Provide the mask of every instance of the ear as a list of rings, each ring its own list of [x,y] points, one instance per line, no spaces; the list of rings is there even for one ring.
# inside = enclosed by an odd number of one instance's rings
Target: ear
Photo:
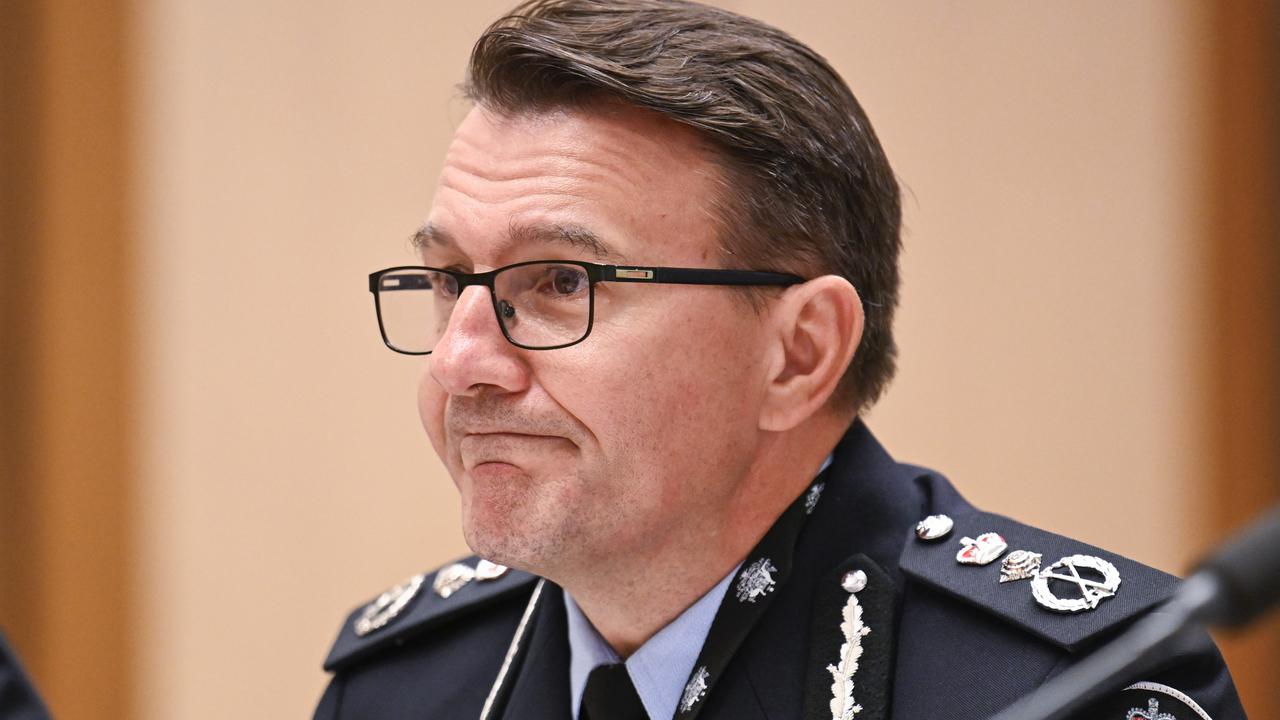
[[[760,430],[779,432],[792,429],[820,410],[834,393],[853,357],[862,335],[864,324],[863,306],[855,288],[843,277],[827,275],[788,288],[773,309],[775,345],[771,348],[769,370],[759,422]]]

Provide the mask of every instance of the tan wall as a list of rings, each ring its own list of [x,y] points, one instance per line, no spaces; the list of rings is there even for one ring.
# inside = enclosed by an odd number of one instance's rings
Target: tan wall
[[[454,494],[418,427],[413,401],[418,363],[380,346],[364,275],[409,257],[404,240],[426,211],[441,152],[464,107],[450,98],[472,39],[507,3],[218,2],[140,0],[139,273],[141,522],[140,703],[143,718],[299,717],[308,714],[325,681],[318,666],[346,610],[386,585],[466,551],[457,530]],[[900,457],[945,469],[975,501],[1104,544],[1161,567],[1179,569],[1200,545],[1194,485],[1203,450],[1197,434],[1197,161],[1195,100],[1189,72],[1199,19],[1187,4],[1155,2],[1117,4],[724,2],[775,22],[828,54],[865,103],[909,192],[901,374],[871,423]]]

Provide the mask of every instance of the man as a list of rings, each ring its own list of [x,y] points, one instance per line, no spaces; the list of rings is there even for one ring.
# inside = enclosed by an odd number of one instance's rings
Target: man
[[[972,509],[939,474],[894,462],[857,417],[880,396],[894,369],[900,210],[897,183],[865,115],[838,75],[813,51],[772,27],[726,12],[673,0],[543,0],[524,4],[486,30],[473,51],[465,91],[475,105],[456,132],[427,222],[416,236],[423,265],[386,269],[369,277],[385,342],[396,351],[428,355],[418,398],[423,425],[461,494],[464,533],[477,556],[399,585],[351,615],[325,664],[335,675],[317,710],[317,718],[985,718],[1022,696],[1170,595],[1174,579],[1107,552]],[[1208,642],[1155,666],[1141,684],[1122,683],[1089,718],[1243,718],[1227,670]]]

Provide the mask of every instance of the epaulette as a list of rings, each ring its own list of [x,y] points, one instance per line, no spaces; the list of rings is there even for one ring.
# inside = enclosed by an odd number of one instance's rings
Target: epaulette
[[[911,533],[899,562],[904,573],[912,579],[975,606],[1060,647],[1073,652],[1114,631],[1171,597],[1179,582],[1176,577],[1090,545],[1032,527],[995,514],[976,512],[954,517],[930,516]]]
[[[343,625],[324,664],[326,672],[340,670],[375,654],[385,648],[402,646],[406,641],[489,606],[506,597],[526,589],[531,590],[537,577],[529,573],[508,569],[473,556],[445,566],[432,573],[416,575],[384,592],[368,603],[354,610]]]

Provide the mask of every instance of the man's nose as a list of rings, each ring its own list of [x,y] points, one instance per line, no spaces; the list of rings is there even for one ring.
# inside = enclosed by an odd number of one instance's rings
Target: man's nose
[[[517,393],[528,385],[528,370],[521,356],[521,352],[506,339],[496,317],[490,292],[486,287],[474,286],[463,291],[454,307],[444,333],[437,342],[429,357],[429,371],[433,379],[450,395],[474,395],[488,388]]]

